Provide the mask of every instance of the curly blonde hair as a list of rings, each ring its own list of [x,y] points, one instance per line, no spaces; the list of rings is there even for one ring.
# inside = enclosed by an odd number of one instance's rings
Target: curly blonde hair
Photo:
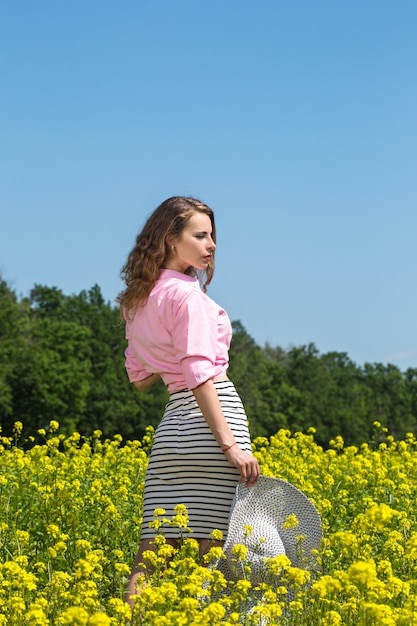
[[[167,243],[167,236],[179,237],[191,216],[197,212],[205,213],[211,219],[213,241],[216,242],[216,235],[214,214],[211,208],[195,198],[179,196],[174,196],[162,202],[148,218],[142,230],[138,235],[134,246],[129,255],[121,271],[121,276],[126,285],[125,289],[118,295],[117,300],[123,311],[130,311],[144,305],[157,280],[160,271],[168,260],[170,253],[170,247]],[[193,267],[189,267],[185,273],[198,278],[205,293],[214,273],[214,251],[212,261],[206,270],[197,270]]]

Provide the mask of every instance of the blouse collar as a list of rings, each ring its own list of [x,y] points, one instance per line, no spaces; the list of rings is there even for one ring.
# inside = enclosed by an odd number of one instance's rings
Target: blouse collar
[[[169,269],[162,269],[159,274],[158,279],[158,280],[165,279],[174,278],[188,282],[197,282],[197,278],[188,275],[178,271]]]

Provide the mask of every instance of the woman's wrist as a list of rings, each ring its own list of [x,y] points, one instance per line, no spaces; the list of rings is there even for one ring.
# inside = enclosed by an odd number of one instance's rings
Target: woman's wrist
[[[237,445],[237,442],[236,441],[230,445],[223,447],[222,446],[222,451],[225,452],[229,450],[236,445]]]

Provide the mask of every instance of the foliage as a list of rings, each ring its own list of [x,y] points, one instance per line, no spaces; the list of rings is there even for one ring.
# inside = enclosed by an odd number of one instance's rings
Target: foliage
[[[227,582],[215,566],[222,553],[218,547],[212,547],[203,564],[199,562],[196,542],[187,531],[187,510],[179,503],[173,519],[165,519],[164,511],[157,509],[154,524],[159,530],[154,552],[145,553],[147,587],[137,598],[133,616],[123,600],[124,587],[140,535],[143,483],[153,431],[149,428],[142,442],[135,440],[123,442],[120,436],[104,439],[99,431],[87,438],[76,432],[68,436],[60,433],[55,421],[36,435],[44,441],[25,450],[21,441],[22,423],[15,423],[12,436],[0,439],[0,624],[15,626],[142,626],[253,625],[308,626],[312,624],[355,626],[411,626],[417,623],[417,513],[415,507],[417,492],[417,441],[411,433],[403,440],[397,440],[375,422],[371,441],[358,447],[345,445],[341,436],[335,437],[326,451],[316,442],[313,430],[305,434],[282,429],[269,438],[260,437],[254,441],[254,453],[259,460],[263,474],[281,477],[303,490],[315,504],[323,519],[324,539],[316,570],[311,573],[292,566],[284,555],[267,560],[265,581],[253,583],[244,545],[234,547],[234,557],[244,575],[242,580]],[[181,527],[184,538],[183,545],[172,553],[163,538],[166,524]],[[213,528],[213,538],[218,539],[220,533]]]
[[[129,382],[124,367],[125,336],[119,310],[104,300],[98,285],[77,295],[65,296],[59,288],[35,285],[29,297],[19,300],[4,280],[0,280],[0,424],[6,434],[10,435],[14,420],[23,421],[27,435],[47,426],[51,420],[59,420],[63,434],[70,435],[74,429],[84,436],[99,428],[107,438],[118,432],[125,438],[141,438],[148,425],[156,426],[161,417],[168,396],[162,381],[141,395]],[[356,444],[371,433],[374,420],[389,424],[392,433],[399,439],[409,432],[417,433],[417,369],[410,368],[404,373],[393,365],[369,364],[359,367],[344,353],[332,352],[320,355],[314,344],[284,350],[280,347],[258,346],[239,321],[235,321],[230,357],[230,376],[242,398],[248,415],[252,436],[270,436],[282,427],[304,432],[310,427],[315,427],[317,441],[326,447],[330,439],[340,434],[348,444]]]
[[[28,298],[18,303],[14,294],[4,283],[0,283],[0,358],[0,363],[8,363],[0,368],[0,425],[8,435],[14,420],[23,421],[27,433],[46,428],[52,419],[59,420],[63,432],[70,434],[75,428],[82,434],[89,434],[95,429],[101,429],[108,437],[119,431],[125,436],[143,436],[147,425],[158,423],[168,396],[162,384],[155,387],[151,394],[139,394],[128,381],[125,370],[123,355],[125,348],[124,328],[118,309],[105,302],[97,285],[88,292],[83,291],[78,295],[65,296],[59,289],[36,285]]]

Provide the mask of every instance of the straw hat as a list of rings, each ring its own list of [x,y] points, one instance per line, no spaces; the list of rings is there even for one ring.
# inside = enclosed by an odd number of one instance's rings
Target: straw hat
[[[293,566],[305,569],[312,569],[316,561],[315,551],[319,549],[323,534],[320,516],[314,506],[305,494],[286,481],[276,478],[261,476],[255,486],[248,488],[240,483],[237,487],[229,518],[229,526],[226,540],[223,549],[227,559],[220,559],[216,566],[228,579],[235,580],[243,577],[243,564],[237,564],[231,549],[237,544],[243,544],[248,548],[247,562],[251,564],[251,579],[254,584],[265,579],[266,572],[263,559],[286,554]],[[285,522],[290,515],[295,515],[298,521],[296,528],[284,527]],[[244,528],[249,526],[253,530],[250,534]]]

